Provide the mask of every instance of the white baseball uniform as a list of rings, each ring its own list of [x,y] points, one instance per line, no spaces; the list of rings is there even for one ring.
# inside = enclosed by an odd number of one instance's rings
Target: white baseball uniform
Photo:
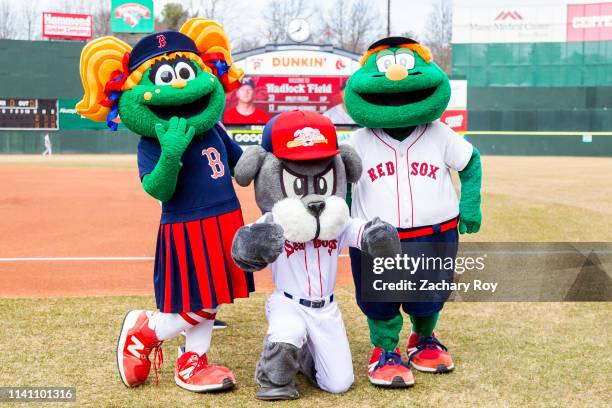
[[[275,291],[268,300],[266,306],[266,314],[269,324],[267,335],[270,342],[289,343],[301,348],[305,343],[314,357],[317,383],[321,389],[334,393],[345,392],[354,381],[351,354],[343,320],[335,298],[330,302],[335,286],[338,257],[343,248],[350,246],[359,248],[365,221],[358,219],[351,219],[338,238],[326,241],[315,240],[304,243],[291,242],[286,240],[283,251],[274,263],[269,265],[275,285]],[[325,300],[325,306],[318,308],[314,308],[301,305],[298,299],[313,300]],[[285,293],[290,294],[294,299],[288,298]],[[265,220],[266,214],[258,222]]]
[[[377,216],[383,220],[399,228],[410,228],[437,224],[457,216],[459,212],[457,194],[452,182],[450,169],[462,171],[468,163],[473,151],[472,145],[442,122],[436,121],[429,124],[418,126],[409,137],[401,142],[392,138],[381,129],[362,128],[354,132],[348,142],[357,152],[362,160],[364,170],[358,182],[353,185],[351,215],[363,219],[371,219]]]

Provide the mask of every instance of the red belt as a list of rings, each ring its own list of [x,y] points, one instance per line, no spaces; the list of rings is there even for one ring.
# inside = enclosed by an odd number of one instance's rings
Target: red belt
[[[398,231],[398,233],[400,240],[419,237],[425,236],[448,231],[457,227],[458,223],[458,217],[439,224],[427,226],[419,227],[402,231]]]

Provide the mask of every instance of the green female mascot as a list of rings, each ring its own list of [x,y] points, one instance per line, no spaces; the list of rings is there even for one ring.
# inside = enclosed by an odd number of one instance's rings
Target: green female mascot
[[[145,36],[133,48],[115,37],[102,37],[89,42],[82,50],[80,68],[84,97],[76,106],[79,113],[93,121],[104,121],[115,131],[119,121],[127,128],[141,136],[138,146],[138,168],[143,189],[162,204],[153,278],[158,311],[131,310],[124,318],[117,343],[117,365],[120,378],[126,387],[136,387],[145,383],[153,366],[157,379],[162,342],[184,332],[186,341],[176,360],[174,380],[179,387],[192,392],[204,392],[231,389],[236,383],[235,377],[229,368],[209,364],[207,356],[211,341],[214,318],[220,306],[248,296],[253,289],[253,280],[231,260],[231,245],[234,234],[243,224],[241,209],[232,182],[231,173],[242,153],[241,148],[232,141],[219,123],[225,104],[225,92],[237,86],[243,73],[233,65],[228,38],[220,25],[211,20],[196,18],[187,21],[179,31],[164,31]],[[149,359],[153,351],[153,365]]]

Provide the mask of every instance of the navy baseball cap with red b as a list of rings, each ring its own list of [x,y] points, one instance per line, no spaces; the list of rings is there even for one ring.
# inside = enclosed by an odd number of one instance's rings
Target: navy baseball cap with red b
[[[145,36],[135,45],[131,52],[128,66],[130,73],[144,62],[149,59],[163,54],[180,51],[185,51],[194,53],[199,55],[199,52],[193,40],[185,34],[175,31],[163,31]]]
[[[262,138],[262,147],[267,151],[282,159],[293,161],[313,160],[331,157],[339,153],[335,128],[330,119],[316,112],[310,111],[293,110],[278,114],[268,122],[264,128]]]

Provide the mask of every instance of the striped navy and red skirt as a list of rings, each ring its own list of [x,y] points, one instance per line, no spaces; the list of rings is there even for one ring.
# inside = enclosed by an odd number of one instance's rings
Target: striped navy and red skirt
[[[168,313],[194,312],[206,308],[214,308],[221,304],[232,303],[234,299],[247,297],[254,289],[253,275],[238,268],[231,258],[231,247],[233,238],[236,232],[243,224],[241,209],[207,218],[186,222],[179,222],[160,225],[157,242],[154,276],[154,284],[157,307],[161,312]]]

